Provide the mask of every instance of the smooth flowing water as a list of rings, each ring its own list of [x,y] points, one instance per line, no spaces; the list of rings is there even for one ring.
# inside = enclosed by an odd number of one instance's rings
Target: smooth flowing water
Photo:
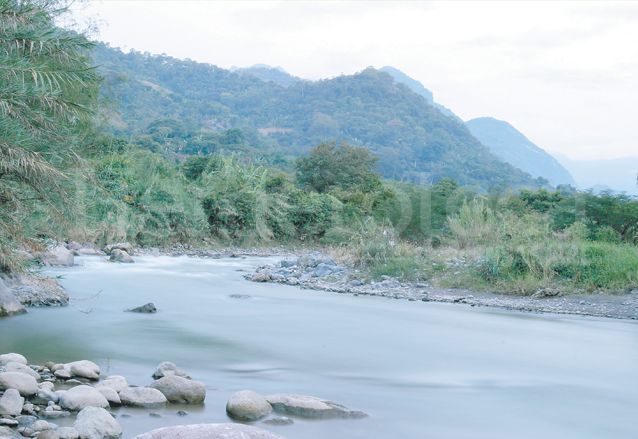
[[[277,426],[253,423],[291,439],[420,438],[561,438],[638,438],[638,323],[631,321],[557,315],[538,315],[461,305],[417,302],[304,290],[276,284],[256,284],[243,279],[242,274],[274,259],[256,258],[222,260],[160,257],[138,257],[133,265],[110,264],[95,257],[75,258],[82,266],[47,271],[65,278],[61,281],[76,300],[100,293],[98,298],[72,302],[75,307],[30,309],[29,314],[0,320],[0,352],[19,352],[36,364],[87,359],[99,364],[103,375],[125,375],[132,384],[147,386],[158,363],[171,360],[209,388],[204,406],[174,406],[154,410],[164,417],[149,417],[150,410],[119,408],[117,414],[130,413],[132,417],[118,417],[126,438],[162,426],[207,422],[232,422],[225,413],[225,402],[236,390],[251,389],[261,394],[294,393],[323,397],[369,414],[369,418],[346,420],[311,420],[295,417],[295,425]],[[159,313],[150,315],[122,312],[153,301]],[[175,415],[180,408],[189,411],[187,418]],[[251,295],[250,299],[231,298],[233,294]]]

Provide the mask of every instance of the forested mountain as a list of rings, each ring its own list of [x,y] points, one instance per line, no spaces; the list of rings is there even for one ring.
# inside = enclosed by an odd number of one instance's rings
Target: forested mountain
[[[273,81],[286,87],[297,81],[301,81],[301,78],[290,74],[280,67],[274,67],[264,64],[256,64],[250,67],[241,68],[231,67],[230,71],[231,71],[240,75],[252,74],[265,81]]]
[[[535,184],[529,175],[498,159],[474,137],[463,123],[440,113],[421,95],[415,93],[388,73],[369,68],[355,74],[316,82],[298,81],[285,87],[273,81],[266,82],[253,75],[240,75],[213,65],[132,51],[127,54],[101,43],[95,53],[96,60],[111,86],[107,88],[113,97],[119,99],[120,116],[113,118],[115,132],[151,149],[161,148],[184,154],[207,154],[223,149],[227,151],[239,150],[252,154],[263,153],[271,163],[290,161],[324,140],[335,139],[365,146],[381,158],[379,169],[385,177],[412,182],[437,181],[446,177],[455,178],[461,185],[475,185],[484,189],[505,182],[513,186],[531,186]]]
[[[550,154],[530,141],[520,132],[507,122],[488,117],[483,117],[470,120],[466,124],[472,134],[491,150],[494,154],[511,164],[535,177],[543,177],[548,179],[552,185],[565,184],[576,185],[572,175]]]

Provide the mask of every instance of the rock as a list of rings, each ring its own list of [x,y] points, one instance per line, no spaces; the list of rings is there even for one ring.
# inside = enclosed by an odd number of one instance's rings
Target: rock
[[[91,243],[87,242],[82,245],[80,249],[75,250],[78,254],[83,255],[106,255],[98,249]]]
[[[15,389],[23,396],[28,396],[36,394],[38,390],[37,382],[33,377],[27,374],[16,372],[5,372],[0,374],[0,390]]]
[[[59,437],[58,433],[54,430],[47,430],[41,432],[37,435],[36,439],[59,439]]]
[[[48,408],[43,411],[39,413],[46,419],[55,419],[68,417],[72,414],[68,411],[64,411],[60,410],[58,406],[54,406],[59,409],[55,411],[55,409],[51,407],[46,407]]]
[[[37,433],[33,430],[27,427],[23,427],[18,429],[18,432],[22,434],[22,436],[29,437],[35,437]],[[0,437],[4,437],[2,436],[0,436]]]
[[[58,370],[64,369],[64,364],[60,363],[56,363],[58,364],[55,364],[51,367],[50,368],[51,371],[54,372]]]
[[[22,314],[27,312],[26,308],[24,307],[12,293],[6,285],[2,279],[0,279],[0,317],[10,316]],[[7,355],[18,355],[16,354],[4,354]],[[2,365],[1,362],[3,360],[0,360],[0,365]],[[3,354],[0,358],[4,356]]]
[[[77,411],[82,410],[87,407],[96,407],[105,408],[109,407],[109,403],[105,397],[96,389],[87,385],[79,385],[67,391],[60,396],[59,403],[60,407],[68,410]]]
[[[56,278],[45,278],[39,277],[31,278],[21,277],[18,283],[13,288],[13,294],[22,305],[29,306],[62,306],[68,304],[69,296]]]
[[[248,295],[232,294],[234,295],[230,295],[229,297],[237,299],[249,299],[252,297]]]
[[[158,366],[152,376],[157,379],[165,376],[169,376],[173,375],[185,378],[190,378],[186,372],[177,367],[174,363],[170,362],[161,362]]]
[[[134,261],[129,254],[125,251],[117,249],[114,249],[111,253],[111,255],[109,259],[111,262],[128,263],[134,263]]]
[[[268,419],[261,422],[273,425],[289,425],[294,423],[294,422],[291,418],[285,417],[279,417],[277,418]]]
[[[153,388],[129,387],[119,393],[120,399],[123,405],[150,408],[160,407],[166,404],[167,400],[165,396],[158,390]]]
[[[70,372],[72,376],[86,378],[92,380],[99,380],[99,375],[89,368],[83,365],[79,364],[72,364],[70,368]],[[97,370],[99,371],[99,367]]]
[[[74,428],[68,427],[60,427],[57,431],[59,438],[60,439],[79,439],[80,435],[78,431]]]
[[[5,439],[23,439],[22,435],[16,431],[8,427],[4,426],[0,426],[0,438]]]
[[[228,401],[226,407],[226,411],[229,416],[236,419],[248,421],[261,419],[272,412],[272,407],[261,395],[249,390],[243,390],[233,394]]]
[[[359,281],[361,280],[354,280],[350,281],[350,285],[353,286],[359,286],[363,285],[363,282]]]
[[[68,267],[73,266],[74,261],[74,257],[73,252],[61,245],[60,245],[52,249],[48,249],[42,254],[40,259],[45,265],[56,266],[66,266]]]
[[[46,404],[50,402],[57,403],[59,400],[59,395],[52,391],[48,389],[39,389],[37,393],[37,397],[31,401],[36,404]]]
[[[105,247],[106,252],[111,252],[116,249],[123,251],[129,254],[129,255],[133,255],[134,253],[134,247],[131,243],[125,242],[123,243],[119,243],[111,244]]]
[[[29,426],[36,422],[38,419],[34,416],[24,416],[24,415],[16,418],[19,424],[19,426]]]
[[[0,426],[13,427],[18,427],[19,424],[17,420],[4,418],[0,418]]]
[[[117,392],[113,389],[109,387],[105,386],[95,387],[108,401],[110,406],[118,406],[122,405],[120,398]]]
[[[537,299],[543,298],[558,297],[562,295],[562,293],[557,289],[550,288],[546,288],[537,291],[530,297]]]
[[[319,277],[325,276],[333,273],[333,269],[336,267],[325,263],[320,263],[315,269],[313,273],[314,276]]]
[[[82,246],[82,245],[77,242],[72,240],[67,245],[67,249],[71,251],[76,251],[83,247]]]
[[[0,355],[0,366],[4,366],[11,362],[16,363],[17,363],[24,365],[28,365],[27,361],[25,357],[19,354],[15,353],[8,353],[6,354]]]
[[[59,369],[54,372],[54,376],[60,379],[67,380],[71,378],[72,376],[70,372],[64,369]]]
[[[366,417],[367,415],[361,412],[348,410],[346,407],[324,399],[309,396],[290,394],[276,394],[263,397],[271,404],[274,411],[280,411],[292,413],[315,418],[337,417],[344,418],[357,418]]]
[[[40,379],[40,375],[35,371],[28,366],[20,363],[14,362],[8,362],[4,367],[4,372],[14,372],[23,373],[31,376],[38,381]]]
[[[81,439],[119,439],[122,435],[122,429],[118,422],[113,418],[111,414],[102,408],[94,407],[85,407],[78,415],[73,427],[79,434]]]
[[[69,372],[70,372],[72,376],[78,376],[83,377],[83,375],[75,375],[72,371],[75,366],[77,370],[83,370],[81,369],[77,369],[79,367],[86,369],[91,372],[91,375],[100,375],[100,368],[94,363],[90,361],[86,360],[81,360],[73,362],[64,364],[64,369]]]
[[[150,413],[149,414],[150,417],[162,418],[163,416],[160,414],[155,412],[152,412]]]
[[[256,273],[252,275],[251,280],[253,282],[267,282],[269,279],[270,281],[270,274],[266,273]]]
[[[0,416],[3,415],[19,416],[22,411],[24,402],[24,398],[21,397],[19,392],[15,389],[7,389],[0,400]]]
[[[125,310],[129,312],[144,313],[155,313],[158,311],[153,303],[148,303],[144,305],[139,307],[127,310]]]
[[[33,430],[38,431],[49,430],[53,427],[47,422],[43,420],[38,420],[29,427]]]
[[[298,260],[296,259],[292,260],[281,260],[280,265],[282,268],[286,268],[291,267],[298,265]]]
[[[285,439],[284,437],[263,429],[241,424],[225,423],[223,424],[197,424],[176,426],[157,429],[137,436],[133,439],[236,439]]]
[[[177,415],[180,416],[187,416],[188,414],[188,412],[183,410],[181,410],[177,412]]]
[[[53,383],[49,381],[44,381],[46,382],[39,383],[38,386],[41,389],[53,390],[54,389],[54,385]]]
[[[149,387],[159,390],[166,398],[170,403],[191,404],[196,404],[203,403],[206,395],[206,387],[204,383],[187,379],[176,375],[169,375],[158,380],[149,385]]]
[[[119,393],[120,392],[129,386],[129,385],[125,377],[121,376],[114,375],[108,377],[94,386],[96,388],[104,387],[108,387],[114,390]]]

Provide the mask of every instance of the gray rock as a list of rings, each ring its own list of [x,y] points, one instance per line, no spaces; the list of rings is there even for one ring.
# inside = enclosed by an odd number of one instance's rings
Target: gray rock
[[[298,260],[296,259],[292,260],[281,260],[280,266],[283,268],[293,267],[294,266],[298,265]]]
[[[128,382],[125,377],[121,376],[114,375],[108,377],[94,386],[95,388],[106,387],[110,388],[114,390],[119,393],[120,392],[129,386]]]
[[[270,274],[268,273],[256,273],[252,275],[251,280],[253,282],[267,282],[269,279],[270,281]]]
[[[31,376],[27,374],[16,372],[5,372],[0,374],[0,390],[15,389],[19,391],[20,395],[24,396],[28,396],[36,394],[38,390],[37,380]]]
[[[42,420],[38,420],[30,426],[31,429],[35,431],[40,431],[52,429],[51,425],[46,421]]]
[[[37,433],[33,430],[28,427],[23,427],[18,429],[18,432],[22,434],[22,436],[29,437],[35,437]]]
[[[19,424],[17,420],[13,419],[4,418],[0,418],[0,426],[13,427],[18,427]]]
[[[78,415],[73,427],[79,434],[81,439],[119,439],[122,435],[122,429],[118,422],[113,418],[111,414],[102,408],[94,407],[85,407]]]
[[[294,422],[291,418],[285,417],[278,417],[276,418],[268,419],[261,422],[272,425],[289,425],[294,423]]]
[[[59,439],[58,433],[54,430],[46,430],[41,432],[37,435],[36,439]]]
[[[100,368],[94,363],[90,361],[86,360],[82,360],[64,364],[64,369],[69,372],[70,372],[72,376],[78,376],[82,377],[82,375],[77,375],[73,374],[72,370],[75,366],[78,371],[77,367],[81,367],[89,370],[92,374],[96,375],[100,375]]]
[[[20,363],[14,362],[8,362],[4,367],[4,372],[14,372],[23,373],[32,376],[34,379],[39,380],[40,376],[38,373],[28,366]]]
[[[0,438],[5,439],[23,439],[22,435],[16,431],[8,427],[4,426],[0,426]]]
[[[40,259],[45,265],[56,266],[66,266],[68,267],[73,266],[74,261],[74,257],[73,252],[69,250],[65,247],[60,245],[52,249],[48,249],[42,254]]]
[[[105,255],[105,253],[96,248],[92,243],[87,242],[82,245],[80,249],[75,250],[78,254],[83,255]]]
[[[177,415],[180,416],[187,416],[188,414],[188,412],[183,410],[181,410],[177,412]]]
[[[40,412],[40,415],[46,419],[52,419],[65,418],[70,416],[72,414],[68,411],[64,411],[60,410],[58,406],[54,406],[59,409],[58,410],[57,410],[52,407],[48,407],[45,410]]]
[[[5,284],[1,278],[0,281],[0,317],[12,316],[22,314],[27,312],[26,308],[22,305]]]
[[[350,285],[353,286],[360,286],[364,284],[359,280],[355,280],[357,279],[350,281]]]
[[[19,426],[29,426],[36,422],[38,419],[34,416],[27,416],[23,415],[16,418],[19,424]]]
[[[59,400],[59,395],[52,391],[48,389],[39,389],[37,393],[37,397],[31,400],[34,404],[46,404],[49,402],[57,403]]]
[[[152,376],[157,379],[165,376],[169,376],[173,375],[185,378],[191,378],[188,374],[179,368],[172,362],[161,362],[157,367],[155,371]]]
[[[19,354],[15,353],[8,353],[6,354],[0,355],[0,366],[4,366],[11,362],[26,365],[28,364],[26,358],[23,356]]]
[[[230,295],[231,298],[240,299],[249,299],[252,297],[248,295],[232,294],[234,295]]]
[[[149,385],[149,387],[159,390],[166,398],[170,403],[193,404],[203,403],[206,395],[206,387],[204,383],[187,379],[176,375],[170,375],[162,378]]]
[[[68,410],[77,411],[82,410],[87,407],[96,407],[105,408],[109,407],[109,403],[105,397],[96,389],[87,385],[79,385],[67,391],[60,396],[59,403],[60,407]]]
[[[117,392],[113,389],[109,387],[103,386],[98,387],[94,387],[108,400],[110,406],[118,406],[122,405],[120,398]]]
[[[133,255],[134,253],[134,247],[131,243],[125,242],[123,243],[119,243],[111,244],[105,247],[106,252],[111,252],[116,249],[123,251],[129,254],[129,255]]]
[[[127,263],[134,263],[134,261],[129,254],[125,251],[118,249],[114,249],[111,253],[109,260],[112,262]]]
[[[226,412],[231,418],[248,421],[261,419],[272,412],[272,407],[261,395],[249,390],[243,390],[233,394],[228,401],[226,407]]]
[[[77,377],[86,378],[90,380],[99,380],[99,375],[95,373],[93,369],[81,364],[75,363],[70,366],[70,372],[72,376]],[[99,368],[96,369],[99,371]]]
[[[68,304],[69,297],[60,283],[54,278],[31,278],[21,277],[12,290],[13,294],[22,305],[29,306],[62,306]]]
[[[128,312],[145,313],[155,313],[158,311],[153,303],[148,303],[144,305],[142,305],[142,306],[127,310]]]
[[[242,424],[225,423],[223,424],[197,424],[177,426],[158,429],[137,436],[133,439],[236,439],[286,439],[281,436],[266,430]]]
[[[327,400],[310,396],[291,394],[276,394],[263,397],[272,405],[274,411],[288,412],[310,417],[319,418],[333,417],[348,418],[357,418],[366,417],[367,415],[361,412],[348,410],[346,407]]]
[[[561,296],[563,294],[557,289],[550,288],[547,288],[536,291],[531,297],[535,299],[557,297]]]
[[[79,439],[80,435],[78,431],[74,428],[70,427],[60,427],[57,431],[59,438],[60,439]]]
[[[76,251],[83,247],[82,246],[82,245],[77,242],[72,240],[67,245],[67,249],[71,251]]]
[[[15,389],[7,389],[0,400],[0,415],[4,415],[19,416],[22,411],[24,402],[24,398],[21,397],[19,392]]]
[[[123,405],[150,408],[160,407],[165,405],[167,401],[166,397],[158,390],[153,388],[129,387],[119,393],[120,399]]]
[[[59,369],[54,372],[54,376],[60,379],[67,380],[71,378],[72,377],[71,372],[64,369]]]
[[[332,274],[333,270],[336,267],[334,266],[323,263],[320,263],[315,269],[313,273],[314,276],[319,277],[320,277]]]

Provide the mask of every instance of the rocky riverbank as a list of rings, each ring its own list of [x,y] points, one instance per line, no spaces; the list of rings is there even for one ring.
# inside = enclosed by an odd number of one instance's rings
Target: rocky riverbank
[[[85,360],[62,364],[49,362],[44,365],[29,365],[25,357],[16,353],[0,354],[0,439],[36,438],[41,439],[119,439],[123,433],[116,414],[109,410],[114,407],[134,407],[146,410],[151,417],[163,417],[152,410],[172,404],[203,404],[206,397],[206,384],[192,379],[186,372],[169,362],[160,363],[152,375],[154,381],[146,387],[132,386],[124,376],[102,376],[100,369],[95,363]],[[295,422],[290,416],[301,416],[307,418],[360,418],[368,416],[362,412],[349,410],[342,405],[318,397],[290,394],[278,394],[262,396],[248,389],[232,394],[226,405],[226,414],[235,421],[252,422],[259,421],[272,425],[287,425]],[[206,437],[212,439],[234,437],[249,439],[284,439],[283,437],[257,427],[230,423],[226,424],[202,424],[170,427],[151,431],[137,437],[164,439],[178,438],[182,439]],[[72,427],[60,427],[56,423],[61,418],[76,418]],[[188,416],[188,412],[180,409],[178,416]],[[131,416],[125,412],[119,416]]]
[[[447,289],[437,288],[427,283],[405,283],[385,275],[380,282],[369,281],[363,273],[338,264],[328,256],[318,252],[310,252],[300,257],[290,256],[275,264],[261,266],[253,273],[246,274],[245,278],[254,282],[275,282],[303,288],[358,295],[378,296],[413,301],[454,303],[472,306],[485,306],[525,312],[571,314],[624,319],[638,319],[638,289],[623,295],[595,294],[583,295],[563,295],[560,291],[552,289],[540,289],[530,296],[505,295],[488,292],[479,292],[462,289]]]

